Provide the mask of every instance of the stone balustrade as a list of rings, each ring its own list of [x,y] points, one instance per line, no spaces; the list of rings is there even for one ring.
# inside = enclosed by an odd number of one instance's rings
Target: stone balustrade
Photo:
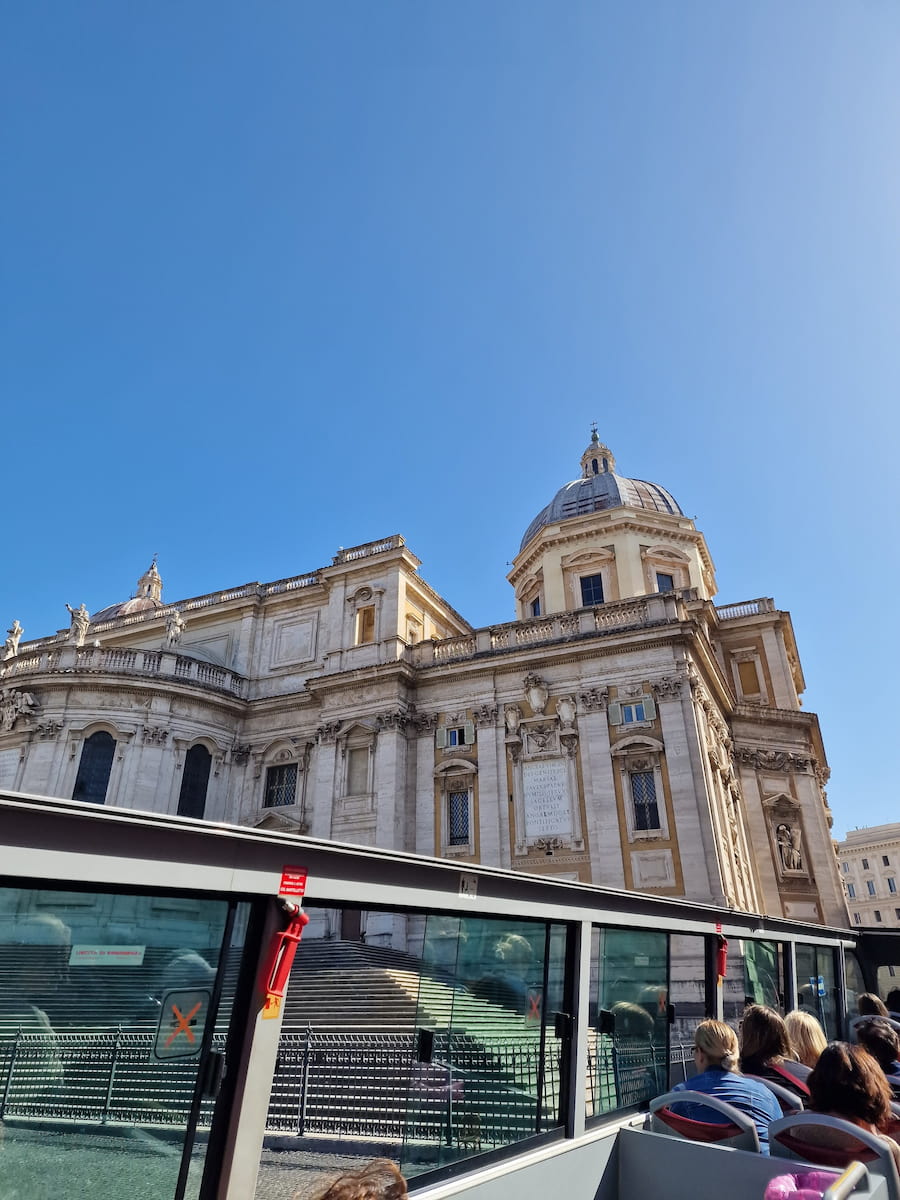
[[[768,613],[775,612],[774,599],[765,597],[735,604],[716,607],[715,611],[719,621],[733,620]]]
[[[226,692],[243,699],[247,694],[247,681],[240,675],[226,668],[168,650],[150,650],[109,647],[78,647],[67,645],[54,649],[47,649],[0,663],[0,682],[8,684],[26,684],[29,676],[58,673],[82,673],[126,675],[176,680],[205,688]]]
[[[349,548],[341,548],[331,561],[335,565],[360,560],[396,549],[402,548],[405,544],[404,538],[400,535],[393,535],[391,537]]]
[[[412,663],[417,666],[441,665],[472,658],[477,654],[503,653],[594,635],[607,635],[632,629],[678,622],[685,618],[682,598],[674,593],[652,595],[583,609],[573,613],[562,613],[478,629],[471,634],[419,643],[409,648]]]

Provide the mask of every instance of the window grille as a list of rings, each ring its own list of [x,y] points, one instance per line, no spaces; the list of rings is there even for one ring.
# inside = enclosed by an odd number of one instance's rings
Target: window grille
[[[288,764],[268,768],[266,775],[266,785],[264,806],[268,808],[295,804],[297,773],[297,764]]]
[[[452,791],[448,797],[448,812],[449,846],[465,846],[469,844],[469,791]]]
[[[634,812],[634,824],[637,831],[656,830],[660,828],[654,775],[653,771],[636,771],[630,773],[630,780]]]

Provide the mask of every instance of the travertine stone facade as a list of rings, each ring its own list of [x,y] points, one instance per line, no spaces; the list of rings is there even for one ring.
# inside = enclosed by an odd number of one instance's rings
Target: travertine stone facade
[[[848,907],[854,924],[863,926],[900,928],[900,823],[890,823],[884,825],[854,829],[837,847],[842,881],[846,890]]]
[[[594,435],[582,459],[582,477],[565,485],[528,529],[510,574],[519,619],[475,630],[418,576],[419,562],[398,535],[340,552],[326,568],[268,584],[252,583],[168,606],[155,563],[139,582],[136,597],[91,619],[47,638],[17,642],[0,663],[0,787],[279,828],[621,887],[653,891],[802,919],[847,923],[823,788],[828,773],[816,717],[799,707],[803,681],[789,616],[766,598],[716,608],[714,567],[703,537],[663,487],[617,475],[612,454]]]

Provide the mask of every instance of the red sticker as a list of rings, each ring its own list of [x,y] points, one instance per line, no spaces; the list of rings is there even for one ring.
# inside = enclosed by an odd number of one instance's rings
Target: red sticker
[[[279,889],[279,895],[294,896],[304,896],[306,888],[307,872],[305,868],[290,866],[284,866]]]

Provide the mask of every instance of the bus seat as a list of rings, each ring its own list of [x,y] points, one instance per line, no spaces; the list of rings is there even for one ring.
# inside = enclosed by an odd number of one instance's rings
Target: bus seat
[[[747,1075],[744,1077],[753,1079],[767,1087],[775,1096],[778,1101],[784,1115],[791,1115],[804,1111],[804,1102],[801,1096],[782,1085],[760,1076],[752,1075]]]
[[[679,1090],[666,1093],[650,1101],[650,1131],[700,1142],[714,1143],[739,1149],[759,1152],[760,1148],[758,1133],[753,1120],[745,1113],[713,1096],[689,1090]],[[720,1113],[728,1119],[728,1123],[701,1122],[680,1115],[672,1111],[671,1105],[681,1102],[696,1103]]]
[[[900,1179],[890,1146],[882,1139],[843,1119],[817,1113],[806,1112],[796,1115],[787,1116],[769,1125],[770,1155],[826,1167],[843,1168],[855,1161],[864,1162],[871,1172],[884,1178],[887,1183],[889,1200],[900,1200]]]

